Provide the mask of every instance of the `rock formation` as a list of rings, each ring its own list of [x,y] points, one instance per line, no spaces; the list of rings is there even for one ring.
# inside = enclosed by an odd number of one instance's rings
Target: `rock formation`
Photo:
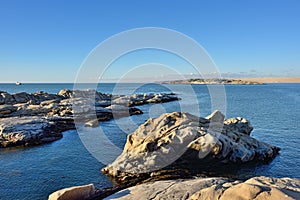
[[[199,178],[188,180],[173,180],[159,181],[151,183],[147,183],[131,187],[120,191],[104,199],[128,200],[153,199],[151,200],[166,199],[197,200],[255,200],[279,200],[283,199],[290,200],[300,199],[300,180],[291,178],[279,178],[259,177],[255,177],[245,181],[235,181],[224,178]]]
[[[236,166],[243,167],[245,163],[254,162],[262,162],[272,159],[278,153],[279,148],[254,139],[250,135],[253,129],[248,120],[239,117],[224,120],[224,115],[217,110],[205,118],[197,117],[190,114],[177,112],[164,114],[155,119],[151,118],[139,127],[136,131],[129,135],[123,152],[113,163],[102,169],[102,172],[112,177],[119,184],[111,188],[98,189],[87,199],[116,199],[120,200],[159,199],[206,200],[249,200],[253,199],[258,200],[300,199],[300,180],[295,178],[284,178],[254,177],[247,180],[241,180],[217,177],[200,176],[193,173],[196,168],[198,173],[204,169],[213,171]],[[54,200],[58,198],[53,198],[48,198]],[[59,198],[63,200],[68,198]]]
[[[0,141],[1,147],[19,146],[21,145],[28,146],[51,142],[61,138],[62,136],[61,132],[67,130],[76,128],[75,127],[72,119],[68,118],[56,118],[58,117],[45,118],[30,116],[32,117],[21,117],[23,118],[16,117],[12,117],[8,118],[0,119]]]
[[[219,171],[226,164],[242,164],[250,161],[255,162],[270,160],[278,153],[279,148],[257,140],[251,137],[250,133],[253,129],[247,120],[239,117],[225,120],[222,113],[217,111],[206,118],[197,117],[187,113],[181,113],[177,112],[164,114],[155,119],[151,118],[143,124],[133,133],[128,135],[126,144],[122,154],[112,163],[102,169],[102,172],[110,176],[118,182],[122,182],[136,179],[143,180],[151,177],[155,179],[169,173],[165,170],[175,170],[177,177],[182,172],[184,177],[185,176],[195,170],[199,172],[204,171]]]
[[[51,200],[83,200],[88,199],[94,195],[96,191],[96,190],[93,184],[88,184],[90,185],[76,186],[70,188],[66,188],[55,192],[50,195],[48,199]]]

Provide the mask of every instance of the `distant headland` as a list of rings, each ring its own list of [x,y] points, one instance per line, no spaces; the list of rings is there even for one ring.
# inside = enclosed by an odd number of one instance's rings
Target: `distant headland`
[[[253,81],[249,81],[238,79],[202,79],[198,78],[200,79],[192,79],[182,80],[164,81],[160,83],[165,84],[231,84],[248,85],[252,85],[265,84],[262,82]]]
[[[230,84],[235,85],[233,84],[242,85],[256,85],[270,83],[300,83],[300,77],[257,77],[253,78],[225,78],[215,79],[217,78],[211,79],[204,79],[198,78],[182,80],[163,81],[162,84]]]

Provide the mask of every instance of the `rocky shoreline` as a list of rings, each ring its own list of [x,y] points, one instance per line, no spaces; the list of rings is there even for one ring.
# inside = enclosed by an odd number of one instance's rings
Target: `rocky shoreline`
[[[259,85],[264,84],[266,83],[255,81],[244,80],[238,79],[190,79],[186,80],[182,80],[166,81],[162,82],[162,84],[201,84],[205,85],[210,84],[215,84],[232,85]]]
[[[180,100],[175,94],[136,94],[129,96],[105,94],[92,90],[62,90],[55,94],[50,94],[43,92],[38,92],[31,94],[23,92],[15,94],[10,94],[6,92],[0,91],[0,148],[16,146],[31,146],[51,142],[56,140],[62,138],[62,132],[68,130],[75,129],[74,119],[87,126],[94,127],[99,125],[99,121],[109,120],[113,118],[125,117],[132,115],[142,114],[142,111],[134,106],[152,103],[161,103]]]
[[[112,163],[103,168],[102,172],[110,177],[117,185],[111,188],[95,189],[93,185],[89,185],[63,189],[55,192],[49,196],[49,200],[60,199],[93,199],[246,199],[298,199],[300,195],[300,179],[284,178],[256,177],[246,180],[217,177],[215,175],[225,170],[233,173],[234,167],[240,169],[250,164],[268,163],[277,155],[280,149],[275,146],[259,141],[249,135],[253,129],[249,121],[241,117],[226,119],[222,113],[216,111],[205,118],[194,116],[188,113],[166,113],[155,119],[151,118],[139,127],[136,131],[129,135],[122,154]]]
[[[160,181],[150,183],[146,183],[125,189],[118,192],[103,199],[135,200],[146,199],[152,199],[156,200],[161,199],[178,199],[201,200],[246,200],[253,199],[258,200],[291,199],[299,199],[300,187],[300,179],[282,178],[254,177],[245,181],[232,180],[225,178],[212,177],[214,178],[202,178],[170,180]]]
[[[152,199],[156,200],[163,199],[201,200],[272,200],[279,200],[283,199],[290,200],[297,200],[300,196],[300,180],[295,178],[273,178],[261,176],[259,177],[254,177],[243,181],[241,180],[234,180],[226,178],[218,177],[202,178],[196,177],[189,179],[163,180],[152,182],[143,183],[133,186],[122,186],[98,190],[92,184],[62,189],[51,194],[48,199],[50,200],[65,199],[80,200],[85,199],[89,200],[110,199],[129,200]]]

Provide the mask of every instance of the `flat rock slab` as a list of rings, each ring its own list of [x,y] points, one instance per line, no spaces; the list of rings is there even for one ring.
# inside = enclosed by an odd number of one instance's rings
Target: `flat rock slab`
[[[55,120],[55,118],[50,120],[45,118],[30,116],[31,117],[22,117],[0,118],[0,147],[18,146],[21,145],[27,146],[34,145],[51,142],[61,138],[62,136],[61,132],[65,130],[67,126],[70,126],[70,122],[72,125],[72,121],[66,119],[63,124],[61,120]]]
[[[159,181],[151,183],[147,183],[131,187],[120,191],[104,199],[117,200],[138,200],[142,199],[147,200],[171,199],[192,200],[213,200],[217,199],[222,200],[248,200],[252,199],[259,200],[280,200],[284,199],[289,200],[300,198],[300,179],[284,178],[254,177],[244,182],[240,181],[234,181],[224,178],[200,178],[189,180],[175,180]]]

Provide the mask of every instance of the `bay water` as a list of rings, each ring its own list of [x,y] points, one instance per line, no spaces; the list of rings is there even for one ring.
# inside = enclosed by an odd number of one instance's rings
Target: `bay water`
[[[94,183],[96,187],[107,187],[112,185],[111,181],[99,171],[105,165],[92,156],[84,146],[75,130],[63,132],[63,138],[52,143],[31,147],[4,148],[0,150],[0,199],[47,199],[49,194],[59,189],[72,186]],[[300,136],[300,84],[268,84],[264,85],[225,85],[226,105],[226,118],[241,116],[249,119],[254,129],[251,135],[257,139],[281,148],[280,154],[270,163],[249,168],[240,169],[238,173],[242,177],[260,176],[261,175],[275,177],[295,177],[300,178],[299,168],[300,164],[299,152]],[[150,104],[137,107],[145,113],[141,115],[130,116],[136,127],[128,127],[127,133],[120,129],[118,125],[127,122],[122,119],[101,122],[100,125],[108,138],[117,146],[122,149],[126,141],[126,136],[150,117],[158,117],[161,113],[179,111],[186,110],[191,113],[204,117],[213,111],[211,100],[211,95],[206,85],[171,85],[149,84],[125,84],[118,84],[117,93],[126,95],[134,93],[159,93],[174,92],[183,100],[161,104]],[[73,89],[73,84],[63,83],[61,84],[24,84],[18,86],[14,84],[0,84],[0,91],[5,91],[10,93],[25,92],[32,93],[38,91],[44,91],[50,93],[56,93],[62,89]],[[98,84],[97,90],[104,93],[111,93],[116,88],[116,84],[110,83]],[[93,87],[88,84],[83,84],[83,88],[87,89]],[[200,114],[194,110],[195,106],[199,108]],[[189,92],[188,87],[192,87],[193,93]]]

